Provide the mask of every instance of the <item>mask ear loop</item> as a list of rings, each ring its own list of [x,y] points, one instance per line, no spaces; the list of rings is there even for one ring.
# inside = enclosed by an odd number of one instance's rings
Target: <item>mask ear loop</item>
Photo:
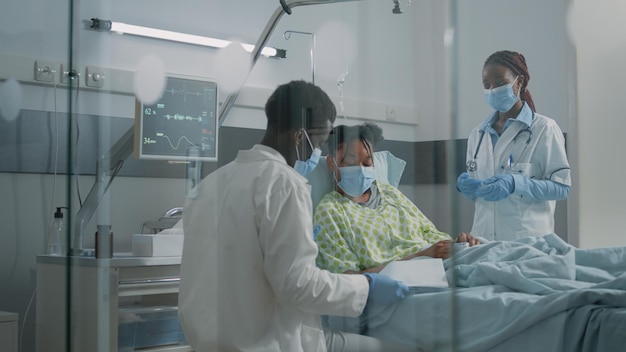
[[[308,134],[304,128],[302,128],[301,131],[304,135],[310,147],[312,152],[315,150],[311,141],[308,135]],[[300,154],[298,149],[298,145],[295,146],[297,156],[297,160],[301,161],[300,160]],[[303,152],[304,154],[304,149]]]
[[[311,112],[309,108],[302,107],[301,110],[301,126],[308,126],[307,125],[307,118]],[[298,132],[304,133],[304,135],[308,142],[311,147],[312,152],[314,149],[306,131],[305,127],[301,127],[300,131]],[[298,145],[296,145],[297,160],[300,160],[300,154],[298,150]],[[302,150],[302,154],[306,154],[305,148],[303,146]]]
[[[304,133],[304,135],[311,148],[312,152],[315,149],[308,135],[308,134],[305,129],[302,129],[302,130]]]
[[[300,155],[297,144],[295,147],[295,148],[297,156],[297,160],[300,161]]]
[[[302,132],[300,131],[300,129],[299,131],[295,133],[296,141],[295,146],[297,161],[301,161],[300,157],[299,144],[301,144],[297,141],[298,137],[297,134]]]
[[[331,170],[331,171],[336,188],[340,180],[337,179],[336,172],[335,170]],[[335,157],[332,157],[333,164],[335,165],[336,170],[338,170],[340,172],[341,169],[337,163],[335,159]]]
[[[521,84],[519,88],[518,87],[518,92],[517,96],[518,100],[521,100],[522,88]],[[520,75],[517,75],[513,82],[511,83],[512,87],[518,79]]]

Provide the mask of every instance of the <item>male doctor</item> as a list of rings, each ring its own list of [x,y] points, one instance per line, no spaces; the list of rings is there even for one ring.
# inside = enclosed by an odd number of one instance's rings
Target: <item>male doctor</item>
[[[317,248],[313,241],[311,197],[307,180],[292,167],[305,174],[315,166],[320,153],[318,149],[327,139],[336,115],[334,104],[318,86],[302,81],[294,81],[277,87],[266,103],[267,128],[263,140],[251,149],[239,152],[236,159],[207,176],[197,187],[194,197],[187,200],[183,216],[185,238],[182,262],[179,301],[180,318],[186,338],[196,352],[215,351],[400,351],[408,349],[364,336],[323,330],[320,319],[323,314],[359,316],[367,303],[389,304],[404,298],[408,291],[405,285],[386,276],[377,274],[359,275],[333,274],[315,267]]]

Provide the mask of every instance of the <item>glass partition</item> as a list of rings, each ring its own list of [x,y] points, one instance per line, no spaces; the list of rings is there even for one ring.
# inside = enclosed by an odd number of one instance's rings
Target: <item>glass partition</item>
[[[625,240],[618,233],[621,212],[620,163],[601,163],[619,140],[621,75],[619,68],[624,51],[617,24],[624,8],[618,1],[561,0],[557,1],[424,0],[277,0],[153,2],[148,0],[101,2],[93,0],[55,4],[36,0],[9,3],[0,15],[0,170],[1,218],[7,226],[0,242],[0,351],[192,351],[191,343],[216,333],[239,343],[254,336],[225,314],[239,305],[226,305],[244,292],[221,292],[240,276],[263,277],[258,286],[280,297],[263,303],[279,310],[294,310],[288,318],[311,313],[326,328],[429,351],[527,350],[529,342],[558,351],[591,344],[604,351],[624,344],[613,332],[623,328]],[[320,143],[323,157],[308,178],[312,201],[297,202],[307,216],[299,236],[304,249],[319,248],[318,259],[308,261],[309,279],[296,282],[307,287],[330,271],[355,273],[379,270],[390,262],[423,259],[410,262],[439,282],[413,284],[403,300],[386,305],[369,304],[355,313],[348,298],[345,307],[325,303],[317,286],[306,292],[278,284],[271,270],[255,272],[275,259],[272,245],[292,242],[270,231],[276,241],[241,242],[232,257],[262,258],[240,270],[224,270],[211,260],[226,260],[223,234],[205,233],[213,239],[186,266],[204,275],[187,279],[187,290],[213,290],[208,277],[216,278],[221,299],[195,305],[220,328],[196,331],[199,324],[181,325],[179,302],[185,233],[182,220],[191,199],[207,199],[237,188],[224,181],[202,189],[197,185],[238,158],[238,153],[261,143],[272,148],[290,166],[307,159]],[[295,148],[278,148],[267,132],[266,102],[278,86],[296,80],[313,83],[326,93],[337,111],[333,126],[377,125],[385,136],[380,141],[366,133],[365,166],[374,165],[373,183],[361,195],[347,196],[339,181],[344,175],[335,168],[350,166],[334,134],[327,144],[314,127],[294,138]],[[503,199],[532,199],[554,213],[543,232],[502,238],[500,228],[489,232],[476,225],[507,210],[497,228],[515,221],[536,225],[547,217],[532,210],[536,203],[490,201],[490,211],[477,211],[476,191],[464,196],[456,181],[481,151],[510,156],[493,174],[506,174]],[[529,114],[529,132],[511,138],[506,148],[506,129],[497,131],[492,108],[484,100],[493,87],[484,69],[488,56],[503,49],[523,53],[528,74],[503,79],[520,98],[518,81],[531,93],[537,111]],[[220,218],[206,211],[224,229],[260,221],[232,196],[224,198],[224,209],[243,209]],[[550,158],[560,150],[562,142],[569,166],[544,170],[552,161],[529,160],[536,150]],[[477,143],[470,138],[484,122],[495,130]],[[364,277],[336,291],[365,291]],[[278,313],[264,327],[285,332]],[[247,291],[240,308],[263,294]],[[361,204],[341,214],[338,203]],[[617,330],[592,325],[596,316]],[[456,240],[473,242],[470,248],[451,245]],[[532,128],[536,120],[553,133]],[[289,169],[292,183],[305,182]],[[505,127],[514,129],[524,122],[518,120]],[[600,303],[605,311],[591,313]],[[242,234],[230,231],[229,239]]]

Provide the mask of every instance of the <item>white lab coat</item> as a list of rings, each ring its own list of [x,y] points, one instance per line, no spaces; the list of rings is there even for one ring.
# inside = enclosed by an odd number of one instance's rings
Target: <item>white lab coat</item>
[[[512,123],[498,139],[494,149],[490,134],[485,132],[477,157],[477,170],[469,174],[473,177],[483,180],[496,174],[509,173],[514,175],[516,182],[523,181],[517,175],[524,175],[537,180],[551,180],[566,185],[571,185],[570,168],[566,155],[564,137],[562,132],[554,120],[536,113],[531,127],[532,135],[528,142],[529,133],[524,130],[528,127],[522,123]],[[501,201],[490,202],[480,198],[476,199],[473,225],[471,233],[476,236],[481,236],[491,240],[511,240],[527,236],[542,236],[554,232],[554,219],[555,201],[537,201],[516,191]],[[480,125],[472,131],[468,140],[467,161],[472,160],[480,139]],[[508,162],[512,155],[513,162],[508,168]]]
[[[235,160],[207,176],[198,186],[195,198],[188,199],[183,216],[185,238],[181,270],[181,281],[179,297],[179,314],[186,338],[196,352],[212,351],[327,351],[320,319],[321,314],[359,316],[367,302],[368,284],[365,276],[333,274],[315,267],[317,248],[312,239],[312,215],[310,189],[305,178],[296,173],[274,149],[257,144],[252,150],[240,151]]]

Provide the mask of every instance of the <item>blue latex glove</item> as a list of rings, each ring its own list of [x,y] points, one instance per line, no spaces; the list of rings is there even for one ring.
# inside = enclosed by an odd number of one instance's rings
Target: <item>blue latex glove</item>
[[[405,298],[409,291],[408,287],[403,283],[383,274],[373,273],[364,273],[363,275],[370,277],[368,301],[375,304],[385,305],[390,304]]]
[[[476,192],[482,184],[482,180],[471,178],[467,172],[462,172],[457,179],[457,190],[459,191],[467,197],[472,200],[476,199]]]
[[[476,191],[476,196],[481,197],[488,201],[498,201],[505,198],[514,191],[515,188],[513,176],[509,174],[498,174],[483,181],[483,186]]]

